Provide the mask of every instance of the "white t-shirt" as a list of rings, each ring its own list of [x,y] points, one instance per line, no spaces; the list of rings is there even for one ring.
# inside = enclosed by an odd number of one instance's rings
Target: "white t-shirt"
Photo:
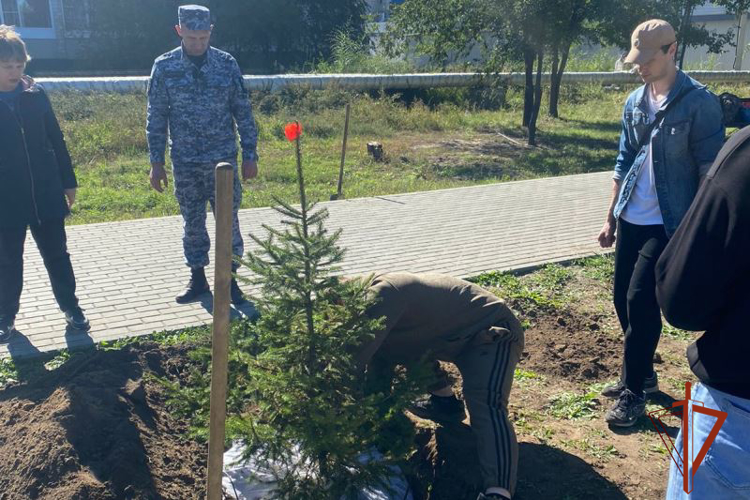
[[[624,220],[634,225],[663,225],[664,223],[657,196],[651,143],[650,141],[646,153],[646,157],[637,178],[631,197],[621,215]],[[646,90],[650,123],[654,121],[656,113],[665,102],[666,96],[658,101],[653,97],[650,85]]]

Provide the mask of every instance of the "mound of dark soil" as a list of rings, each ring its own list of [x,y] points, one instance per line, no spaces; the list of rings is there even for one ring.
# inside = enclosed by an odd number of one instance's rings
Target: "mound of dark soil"
[[[482,483],[477,456],[475,437],[469,426],[464,423],[448,423],[435,426],[426,426],[417,422],[417,443],[419,451],[412,459],[409,480],[415,499],[444,500],[469,499],[474,500],[481,489]]]
[[[556,316],[544,316],[539,318],[532,327],[527,330],[524,354],[520,364],[522,368],[553,377],[558,377],[573,382],[587,382],[618,377],[621,362],[622,348],[622,341],[602,331],[597,321],[583,316],[561,313]]]
[[[165,396],[161,386],[145,377],[147,370],[162,375],[186,365],[186,357],[180,348],[163,348],[148,344],[111,351],[94,351],[77,355],[58,369],[45,374],[32,382],[7,388],[0,392],[0,499],[155,499],[159,498],[180,500],[203,497],[206,451],[204,447],[183,438],[185,425],[171,416],[165,407]]]

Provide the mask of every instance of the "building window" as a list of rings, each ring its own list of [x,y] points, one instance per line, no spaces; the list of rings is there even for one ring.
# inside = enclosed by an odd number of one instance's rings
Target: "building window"
[[[52,28],[49,0],[2,0],[2,22],[7,25],[11,25],[23,28]]]
[[[17,0],[2,0],[2,5],[3,23],[7,25],[16,26],[21,26],[20,17],[20,13],[19,13]]]
[[[88,30],[90,26],[89,19],[89,11],[88,0],[63,0],[63,8],[65,23],[65,29],[69,31],[83,31]]]
[[[22,25],[23,27],[38,28],[52,28],[50,11],[49,0],[19,0],[18,4],[20,8]]]

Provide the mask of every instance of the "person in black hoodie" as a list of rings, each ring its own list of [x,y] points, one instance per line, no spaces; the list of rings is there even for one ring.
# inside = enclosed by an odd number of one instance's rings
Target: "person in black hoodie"
[[[693,482],[692,492],[688,494],[683,491],[683,475],[674,462],[671,468],[667,499],[696,498],[750,498],[750,402],[750,247],[750,126],[732,135],[719,153],[686,216],[656,265],[657,297],[666,318],[672,325],[687,330],[704,332],[687,350],[688,363],[700,382],[693,387],[691,398],[709,408],[725,412],[727,417],[700,466],[694,472],[692,463],[687,465]],[[692,423],[693,451],[698,451],[716,422],[714,417],[694,412]],[[682,453],[684,440],[681,432],[676,443],[677,452]]]
[[[11,27],[0,25],[0,342],[8,342],[15,330],[15,318],[19,310],[23,281],[23,252],[27,229],[30,228],[50,277],[54,295],[71,330],[88,331],[90,327],[75,295],[76,283],[66,243],[64,220],[74,202],[77,184],[71,160],[59,125],[49,100],[43,89],[22,73],[29,59],[24,42]]]

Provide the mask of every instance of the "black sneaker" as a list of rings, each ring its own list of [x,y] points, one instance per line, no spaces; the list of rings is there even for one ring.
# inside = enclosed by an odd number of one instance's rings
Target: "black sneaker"
[[[82,332],[88,332],[91,328],[88,320],[85,316],[82,309],[80,307],[76,307],[65,312],[65,319],[70,330]]]
[[[191,269],[191,277],[186,289],[179,295],[175,299],[178,304],[185,304],[197,301],[201,296],[211,291],[206,278],[204,268],[199,268],[197,269]]]
[[[232,278],[230,291],[231,293],[231,300],[232,304],[236,305],[240,305],[248,301],[247,300],[244,294],[240,288],[235,278]]]
[[[621,394],[616,404],[606,412],[605,419],[610,425],[620,427],[629,427],[633,425],[637,422],[638,418],[644,415],[646,406],[645,400],[645,396],[638,396],[626,388]]]
[[[0,343],[5,343],[9,342],[12,336],[15,332],[14,320],[10,319],[0,319]]]
[[[418,417],[430,420],[458,421],[462,421],[465,417],[464,403],[454,396],[444,397],[430,395],[430,396],[414,403],[408,410]]]
[[[605,388],[601,393],[605,397],[616,399],[620,397],[621,393],[625,390],[625,383],[621,380],[616,383]],[[657,373],[655,371],[652,376],[648,378],[644,381],[644,393],[649,394],[659,392],[658,379]]]
[[[510,497],[507,497],[503,495],[495,493],[485,494],[487,493],[480,493],[478,497],[477,496],[477,500],[510,500]]]

